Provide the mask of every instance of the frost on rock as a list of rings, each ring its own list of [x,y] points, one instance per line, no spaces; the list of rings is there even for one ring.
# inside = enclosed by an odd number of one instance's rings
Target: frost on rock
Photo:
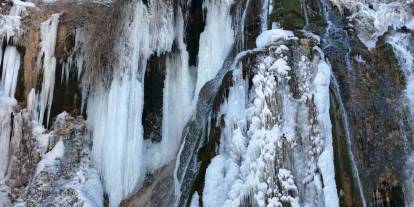
[[[41,161],[38,163],[36,171],[36,174],[38,174],[48,168],[53,168],[56,164],[57,160],[62,158],[63,157],[65,148],[64,145],[62,141],[59,141],[54,147],[54,148],[43,156]]]
[[[8,40],[15,36],[19,36],[21,33],[20,23],[21,23],[20,19],[22,19],[18,16],[10,15],[0,15],[0,25],[2,25],[0,28],[0,38]]]
[[[233,70],[233,84],[217,116],[221,117],[216,125],[221,129],[220,145],[218,149],[218,155],[213,158],[206,172],[204,189],[202,198],[204,206],[264,206],[273,207],[290,206],[294,207],[305,206],[339,206],[339,200],[337,195],[333,161],[333,150],[329,111],[329,97],[330,67],[323,59],[323,54],[319,54],[318,49],[310,48],[306,45],[296,46],[289,44],[275,47],[267,48],[266,52],[261,52],[256,55],[250,81],[244,79],[243,71],[247,69],[240,61]],[[284,44],[297,40],[283,40]],[[293,77],[297,82],[290,82]]]
[[[374,48],[379,37],[386,33],[390,27],[397,29],[405,27],[413,31],[414,27],[414,15],[413,8],[414,2],[405,0],[390,1],[382,0],[374,1],[352,0],[331,0],[341,11],[345,8],[351,10],[352,14],[349,18],[354,21],[356,30],[358,31],[358,36],[365,45],[369,48]]]
[[[56,121],[53,125],[53,130],[47,133],[37,134],[33,134],[34,138],[41,140],[37,136],[48,136],[48,151],[42,154],[41,159],[37,165],[33,175],[24,192],[19,199],[23,205],[32,206],[82,206],[93,207],[102,206],[103,202],[103,190],[99,176],[90,159],[90,153],[91,139],[86,130],[85,121],[80,118],[75,119],[64,113],[57,117]]]
[[[414,62],[414,49],[411,43],[414,39],[412,33],[393,32],[387,35],[386,40],[392,47],[395,55],[400,64],[400,68],[403,72],[405,76],[406,83],[406,87],[404,91],[404,95],[406,99],[406,106],[410,112],[411,122],[414,121]],[[406,154],[407,159],[404,172],[407,179],[404,184],[405,188],[405,193],[406,203],[410,206],[414,205],[414,176],[413,172],[414,168],[414,153],[412,150]],[[404,148],[409,148],[410,144],[409,142],[404,144]]]

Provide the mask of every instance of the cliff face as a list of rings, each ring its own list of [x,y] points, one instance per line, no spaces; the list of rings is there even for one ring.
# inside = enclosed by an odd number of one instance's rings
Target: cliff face
[[[413,27],[413,1],[305,0],[202,0],[180,1],[176,0],[96,1],[83,0],[31,1],[12,0],[0,3],[0,76],[0,206],[274,206],[294,207],[299,206],[396,206],[414,206],[413,121]]]

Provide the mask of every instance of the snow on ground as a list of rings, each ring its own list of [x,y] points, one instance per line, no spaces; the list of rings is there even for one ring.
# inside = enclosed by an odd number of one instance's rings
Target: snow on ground
[[[42,156],[42,160],[37,164],[36,173],[36,174],[40,174],[39,173],[47,168],[54,167],[56,164],[57,160],[63,157],[65,148],[62,140],[60,140],[54,147],[52,150]]]

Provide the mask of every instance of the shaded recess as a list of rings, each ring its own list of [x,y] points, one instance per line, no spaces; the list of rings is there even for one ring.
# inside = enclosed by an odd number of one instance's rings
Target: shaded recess
[[[186,28],[185,35],[185,41],[187,45],[187,50],[189,54],[189,66],[193,66],[197,65],[197,60],[199,48],[200,35],[203,31],[205,26],[205,22],[203,17],[204,12],[203,11],[202,4],[203,6],[203,0],[192,0],[191,2],[191,6],[189,10],[187,15],[188,15]]]
[[[150,57],[148,61],[147,66],[145,73],[144,84],[144,106],[143,110],[142,121],[144,132],[144,139],[150,139],[155,142],[160,142],[162,138],[163,97],[164,82],[166,73],[166,67],[165,65],[166,55],[159,55],[155,54]]]

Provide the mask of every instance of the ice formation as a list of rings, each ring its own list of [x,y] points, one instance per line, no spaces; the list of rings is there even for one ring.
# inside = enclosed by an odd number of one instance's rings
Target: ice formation
[[[199,92],[206,82],[214,78],[223,65],[224,61],[232,48],[234,41],[234,32],[232,24],[232,18],[230,14],[230,8],[233,2],[230,0],[204,0],[203,7],[207,10],[206,19],[206,25],[203,32],[201,33],[200,38],[198,59],[197,78],[195,90],[194,106],[198,99]]]
[[[55,83],[56,61],[55,54],[55,50],[57,31],[59,20],[59,14],[53,14],[49,19],[42,23],[40,27],[41,31],[41,37],[39,57],[37,63],[39,68],[41,68],[43,76],[42,79],[42,85],[41,90],[36,92],[35,112],[34,116],[38,123],[42,124],[44,120],[44,117],[46,117],[46,123],[49,123],[50,114],[53,98],[54,89]]]
[[[329,97],[330,67],[321,57],[315,56],[312,61],[303,55],[298,69],[300,82],[299,89],[303,94],[300,99],[295,99],[289,91],[287,84],[290,78],[291,67],[288,63],[288,58],[286,54],[290,49],[284,45],[280,45],[275,49],[269,51],[270,55],[261,55],[255,69],[252,92],[249,92],[248,81],[242,78],[241,65],[237,64],[233,72],[233,85],[230,89],[228,96],[221,108],[218,117],[222,117],[216,125],[221,127],[221,136],[219,153],[211,162],[207,169],[203,198],[203,206],[233,206],[248,205],[269,206],[281,206],[288,203],[292,206],[339,206],[339,200],[337,195],[333,162],[333,154],[332,139],[329,112]],[[308,108],[312,99],[316,110],[316,116],[310,119],[312,108]],[[295,164],[289,162],[287,156],[292,149]],[[308,195],[323,194],[324,199],[319,200],[315,197],[309,198]],[[296,124],[302,127],[304,131],[297,131]],[[320,174],[315,171],[316,167],[322,170]]]
[[[14,97],[15,92],[17,84],[17,80],[20,66],[20,55],[15,46],[7,46],[4,53],[4,56],[2,65],[3,65],[2,71],[0,90],[2,90],[5,96],[12,97]],[[1,49],[0,48],[0,58],[2,54]]]
[[[341,11],[344,8],[350,9],[353,13],[349,18],[355,21],[355,27],[358,32],[358,36],[368,48],[374,48],[378,38],[388,31],[388,28],[398,29],[406,26],[409,29],[414,29],[414,16],[412,6],[414,2],[405,0],[387,1],[382,0],[369,2],[360,0],[331,0]]]
[[[329,97],[329,87],[331,76],[331,70],[329,65],[326,62],[322,61],[317,65],[317,70],[318,70],[314,79],[315,91],[314,100],[317,110],[318,115],[317,117],[320,122],[321,126],[321,130],[325,137],[324,141],[325,147],[322,153],[319,157],[318,163],[318,167],[321,169],[321,173],[323,178],[324,184],[323,191],[324,189],[325,206],[339,206],[339,201],[335,179],[334,157],[332,135],[332,129],[329,111],[330,104]]]
[[[124,35],[120,41],[125,41],[130,44],[120,44],[115,50],[124,55],[119,58],[118,66],[115,70],[113,79],[108,90],[101,86],[96,86],[91,90],[91,95],[88,99],[88,106],[94,106],[87,108],[88,124],[93,134],[93,145],[92,156],[103,179],[104,187],[109,196],[110,206],[117,206],[125,198],[140,188],[148,171],[161,166],[171,159],[178,149],[180,134],[176,128],[174,132],[168,127],[183,127],[188,116],[182,116],[189,113],[190,107],[177,110],[175,104],[189,104],[192,92],[189,82],[188,66],[186,66],[188,55],[184,49],[182,16],[178,16],[175,24],[172,5],[159,1],[150,2],[149,7],[140,1],[132,4],[134,12],[132,22],[125,22]],[[182,113],[180,116],[168,121],[164,119],[163,128],[163,138],[161,143],[144,143],[142,123],[143,101],[144,88],[143,79],[148,58],[153,54],[162,54],[171,50],[174,39],[178,39],[180,51],[178,55],[167,60],[167,74],[164,100],[169,103],[168,107],[164,107],[164,116],[170,117],[176,113]],[[183,95],[179,100],[174,91]],[[176,91],[171,87],[177,86]]]
[[[164,89],[163,111],[162,134],[162,140],[159,147],[153,145],[153,153],[149,156],[153,157],[158,165],[150,166],[150,169],[157,169],[162,165],[172,160],[176,155],[181,142],[182,130],[189,119],[194,109],[192,105],[192,102],[194,90],[194,84],[190,73],[190,69],[188,63],[189,57],[184,40],[184,20],[181,11],[178,11],[176,19],[176,41],[178,45],[179,52],[166,60],[166,75]]]

